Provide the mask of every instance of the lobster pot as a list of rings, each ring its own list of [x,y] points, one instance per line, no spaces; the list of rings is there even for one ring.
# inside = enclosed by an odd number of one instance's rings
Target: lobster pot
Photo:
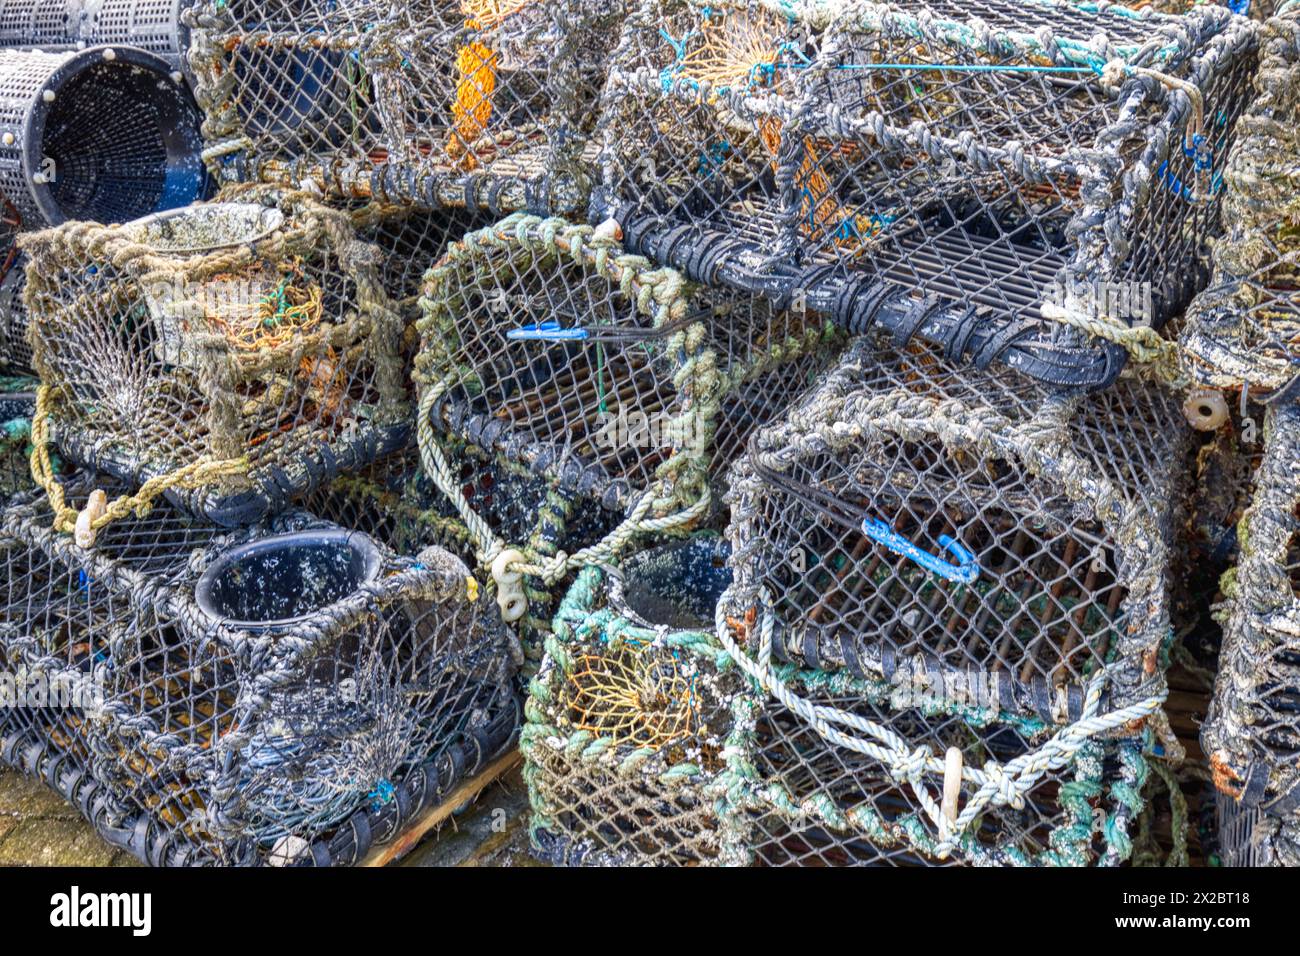
[[[1290,833],[1295,828],[1300,800],[1300,778],[1294,757],[1300,746],[1300,722],[1296,717],[1300,691],[1300,467],[1296,466],[1300,449],[1300,413],[1293,404],[1272,406],[1267,421],[1264,456],[1257,473],[1254,495],[1239,528],[1240,551],[1236,568],[1223,578],[1223,646],[1209,718],[1202,728],[1202,747],[1209,756],[1215,787],[1244,815],[1254,814],[1258,826],[1270,832]]]
[[[339,4],[245,0],[200,5],[190,61],[198,75],[198,95],[208,115],[207,137],[219,145],[213,171],[225,177],[317,185],[333,195],[423,206],[486,208],[497,214],[520,208],[581,212],[586,180],[578,165],[591,129],[605,58],[617,37],[621,3],[566,0],[429,0],[397,6],[372,0],[352,0]]]
[[[1097,388],[1114,380],[1130,349],[1142,359],[1170,361],[1169,351],[1151,331],[1181,310],[1206,279],[1201,270],[1188,268],[1216,229],[1222,172],[1255,61],[1255,28],[1221,8],[1207,7],[1178,18],[1041,0],[1007,9],[936,0],[917,12],[869,4],[834,22],[815,53],[779,59],[775,73],[796,72],[799,87],[776,143],[776,211],[765,237],[700,229],[677,242],[668,261],[696,279],[717,280],[779,296],[798,294],[856,332],[878,323],[904,341],[914,336],[983,365],[998,359],[1048,383]],[[669,245],[668,225],[637,232],[636,252]],[[1183,92],[1190,82],[1204,96],[1203,116]]]
[[[54,226],[67,220],[124,221],[201,199],[207,183],[200,157],[199,113],[183,82],[173,77],[167,63],[150,53],[130,47],[95,47],[75,52],[51,53],[32,51],[0,50],[0,107],[0,191],[26,227]]]
[[[734,861],[767,866],[1112,865],[1124,860],[1129,842],[1123,838],[1143,804],[1137,793],[1148,772],[1140,740],[1092,740],[1021,793],[1021,806],[990,803],[970,826],[945,841],[917,793],[927,789],[935,799],[944,781],[942,774],[925,775],[918,783],[875,758],[826,741],[804,717],[773,701],[756,716],[747,762],[737,764],[744,783],[733,790],[732,801],[748,810],[748,825]],[[1003,765],[1032,751],[1046,739],[1046,726],[1036,720],[973,726],[968,715],[892,707],[887,686],[847,675],[784,666],[775,675],[804,700],[880,724],[911,750],[922,748],[933,754],[960,753],[965,766]],[[968,781],[961,785],[957,805],[964,809],[979,788]]]
[[[230,534],[173,513],[111,524],[91,552],[50,530],[50,510],[38,500],[14,504],[2,517],[9,581],[3,636],[6,657],[33,672],[90,685],[94,720],[83,721],[93,773],[121,803],[155,827],[145,860],[166,862],[190,854],[224,863],[352,863],[510,744],[518,722],[508,642],[461,561],[437,547],[401,559],[366,536],[297,512]],[[88,486],[73,484],[74,501]]]
[[[1036,716],[1053,725],[1077,721],[1087,684],[1107,668],[1109,706],[1119,707],[1159,690],[1155,659],[1170,626],[1168,593],[1188,446],[1176,403],[1162,391],[1125,381],[1103,394],[1072,398],[1027,386],[1013,375],[953,373],[925,352],[871,354],[872,344],[861,340],[824,382],[779,424],[761,432],[731,476],[729,532],[735,581],[726,601],[734,617],[756,612],[772,620],[774,654],[813,668],[887,681],[901,710],[922,696]]]
[[[728,2],[703,5],[690,0],[646,0],[628,17],[620,43],[613,56],[599,119],[601,188],[596,198],[633,236],[649,230],[691,227],[692,243],[703,233],[734,234],[756,243],[772,239],[781,189],[777,177],[782,131],[800,95],[801,65],[820,50],[822,29],[805,14],[762,2]]]
[[[1194,381],[1210,387],[1273,393],[1294,383],[1300,320],[1300,241],[1295,223],[1300,207],[1297,202],[1297,175],[1291,159],[1300,147],[1300,9],[1294,8],[1267,21],[1260,64],[1251,93],[1256,96],[1236,125],[1236,138],[1223,175],[1223,217],[1228,233],[1214,244],[1214,275],[1210,287],[1193,302],[1182,335],[1184,363]]]
[[[15,376],[30,376],[34,374],[31,348],[27,332],[29,322],[25,306],[22,300],[22,293],[25,285],[26,257],[13,246],[4,263],[0,265],[0,375]]]
[[[26,239],[30,262],[25,293],[38,371],[50,397],[46,412],[59,445],[69,457],[135,485],[157,478],[175,503],[222,525],[249,523],[338,472],[352,470],[407,442],[409,409],[400,348],[401,321],[381,288],[377,250],[357,240],[347,214],[260,188],[226,201],[189,207],[118,226],[70,226]]]
[[[594,236],[591,227],[518,215],[457,242],[426,279],[417,379],[434,428],[505,456],[554,481],[562,491],[622,512],[665,476],[685,506],[742,446],[752,427],[777,415],[828,362],[838,338],[829,324],[811,316],[773,309],[752,297],[692,289],[671,270],[657,270],[641,257],[625,256],[613,240]]]
[[[119,45],[144,49],[165,61],[173,71],[186,69],[185,56],[188,45],[188,28],[182,21],[183,11],[193,4],[192,0],[28,0],[4,0],[0,5],[0,47],[11,48],[37,47],[44,50],[71,49],[88,45]]]
[[[725,748],[740,745],[732,710],[750,693],[742,676],[727,664],[711,634],[714,605],[727,582],[724,543],[715,535],[703,535],[634,555],[616,571],[589,567],[580,572],[560,608],[541,670],[532,684],[521,741],[532,812],[533,853],[551,862],[569,865],[699,865],[719,863],[723,839],[718,809]]]

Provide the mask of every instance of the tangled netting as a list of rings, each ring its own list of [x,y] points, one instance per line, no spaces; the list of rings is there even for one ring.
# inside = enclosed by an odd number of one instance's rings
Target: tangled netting
[[[653,267],[645,258],[623,254],[615,233],[517,213],[456,243],[427,275],[415,372],[420,394],[417,429],[425,470],[465,519],[483,563],[517,582],[521,573],[552,585],[573,569],[614,556],[638,535],[689,527],[705,517],[713,500],[710,487],[756,425],[772,420],[827,366],[841,342],[841,332],[812,313],[777,309],[758,297],[691,286],[672,269]],[[439,434],[452,435],[549,482],[557,521],[579,501],[593,501],[624,518],[606,538],[577,552],[550,537],[550,549],[509,537],[466,502],[448,465],[440,459]]]
[[[13,503],[0,517],[0,551],[10,585],[0,615],[0,655],[20,694],[5,724],[25,740],[6,754],[27,770],[40,763],[25,751],[36,744],[81,780],[91,776],[107,805],[104,833],[150,864],[322,864],[354,862],[511,743],[518,721],[507,635],[463,563],[439,547],[402,559],[364,535],[296,511],[265,524],[229,533],[164,509],[106,527],[96,548],[88,552],[52,530],[48,503],[38,497]],[[81,501],[90,487],[72,480],[69,494]]]
[[[1297,377],[1295,365],[1300,361],[1300,197],[1300,172],[1294,160],[1300,149],[1300,4],[1291,3],[1266,23],[1259,71],[1254,76],[1255,99],[1237,123],[1236,138],[1224,175],[1223,217],[1228,232],[1215,243],[1213,284],[1194,301],[1181,339],[1190,376],[1204,385],[1225,388],[1247,387],[1291,401]]]
[[[797,296],[855,332],[879,323],[904,341],[915,336],[983,366],[998,359],[1049,383],[1091,388],[1112,382],[1129,354],[1177,378],[1176,348],[1156,332],[1205,282],[1196,257],[1216,229],[1223,169],[1256,56],[1256,26],[1219,7],[1200,7],[1179,18],[1103,4],[964,2],[941,0],[911,10],[857,1],[842,7],[784,0],[699,4],[686,0],[652,0],[627,22],[602,103],[601,207],[623,224],[629,248],[680,269],[693,279],[755,290],[783,302]]]
[[[1240,549],[1237,565],[1221,582],[1226,601],[1218,608],[1224,635],[1214,699],[1201,735],[1225,813],[1255,835],[1241,842],[1262,861],[1300,866],[1300,814],[1300,774],[1296,761],[1300,740],[1297,706],[1300,701],[1300,408],[1291,403],[1270,408],[1266,423],[1264,456],[1255,475],[1254,494],[1238,530]]]
[[[753,692],[711,636],[713,609],[727,580],[725,544],[715,535],[702,535],[635,555],[618,569],[590,566],[580,571],[559,609],[540,672],[530,686],[520,741],[532,810],[532,840],[535,852],[552,862],[570,865],[689,865],[718,862],[722,849],[719,819],[725,748],[741,741],[734,734],[733,708]]]
[[[282,0],[206,0],[185,15],[193,26],[189,62],[197,80],[196,95],[205,112],[206,159],[213,173],[227,179],[274,181],[295,186],[311,184],[333,195],[423,206],[460,206],[501,212],[524,208],[559,212],[580,210],[588,190],[584,159],[607,56],[617,37],[623,4],[618,0],[371,0],[293,3]]]
[[[476,548],[469,530],[446,495],[424,474],[416,450],[410,450],[381,460],[359,474],[342,476],[306,498],[304,504],[309,510],[345,526],[362,530],[399,553],[415,553],[433,544],[448,549],[474,568]],[[460,491],[473,510],[507,540],[529,542],[530,548],[549,555],[559,548],[577,550],[601,540],[616,524],[616,516],[589,501],[559,501],[548,483],[508,460],[494,458],[470,443],[442,436],[438,441]],[[544,636],[550,632],[555,606],[550,590],[529,579],[524,584],[528,612],[516,623],[522,643],[517,661],[523,666],[522,675],[530,674],[540,662]],[[476,573],[485,594],[496,596],[497,580],[480,565]]]
[[[243,524],[284,507],[287,501],[338,472],[353,469],[409,441],[409,397],[401,349],[402,321],[380,282],[378,248],[358,240],[349,214],[328,209],[304,196],[259,187],[235,190],[220,201],[175,210],[116,227],[77,222],[23,238],[30,260],[24,294],[41,385],[34,437],[39,453],[34,465],[52,497],[60,529],[71,531],[77,517],[63,502],[43,463],[52,437],[69,458],[120,478],[138,493],[91,516],[90,532],[165,493],[177,505],[223,525]]]

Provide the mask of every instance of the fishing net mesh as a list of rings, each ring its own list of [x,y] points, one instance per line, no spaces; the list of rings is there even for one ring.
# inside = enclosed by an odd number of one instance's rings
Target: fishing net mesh
[[[1209,759],[1214,781],[1224,801],[1231,801],[1242,816],[1252,815],[1258,827],[1280,835],[1273,849],[1254,843],[1261,854],[1289,852],[1293,858],[1296,809],[1300,802],[1300,779],[1295,758],[1300,749],[1300,723],[1295,719],[1300,692],[1300,474],[1296,467],[1300,419],[1293,404],[1271,407],[1266,423],[1264,456],[1256,473],[1253,496],[1238,529],[1240,551],[1236,567],[1223,578],[1222,587],[1226,600],[1219,610],[1223,626],[1223,646],[1210,716],[1202,730],[1202,743]]]
[[[1216,229],[1222,171],[1254,63],[1255,31],[1220,8],[1199,9],[1180,19],[1051,3],[970,5],[938,0],[918,12],[860,3],[834,17],[812,8],[802,24],[758,4],[680,8],[688,22],[663,28],[648,15],[633,21],[608,87],[602,180],[638,251],[655,250],[694,279],[725,281],[777,295],[801,294],[855,331],[878,321],[903,338],[918,336],[983,365],[1000,357],[1033,376],[1059,384],[1100,385],[1113,380],[1126,353],[1169,367],[1173,348],[1152,330],[1183,307],[1205,277],[1187,266]]]
[[[619,4],[552,0],[421,0],[415,3],[361,0],[345,3],[286,3],[281,0],[225,0],[198,7],[189,61],[198,78],[198,97],[207,114],[205,130],[213,172],[236,161],[229,173],[237,177],[316,185],[343,197],[358,196],[427,206],[483,206],[494,211],[555,206],[577,209],[586,188],[579,165],[601,79],[602,62],[617,35]]]
[[[1136,741],[1086,744],[1066,765],[1045,773],[1023,797],[1023,805],[989,807],[946,853],[913,785],[871,757],[826,742],[806,719],[780,704],[769,704],[756,718],[751,740],[752,756],[751,784],[745,790],[748,814],[744,861],[775,866],[1077,865],[1118,862],[1123,852],[1118,844],[1142,802],[1137,794],[1148,768]],[[881,685],[827,672],[786,668],[777,673],[810,701],[884,724],[914,745],[941,754],[956,747],[967,765],[982,766],[1019,757],[1043,741],[1042,724],[1009,722],[984,725],[965,716],[892,708]],[[976,788],[967,784],[961,789],[965,800]]]
[[[358,466],[407,439],[408,394],[400,349],[402,325],[379,280],[377,248],[358,241],[348,216],[307,199],[261,189],[237,190],[225,201],[184,209],[120,226],[76,224],[36,234],[25,240],[30,260],[24,293],[42,385],[37,427],[51,431],[68,457],[123,478],[146,498],[166,491],[178,504],[226,524],[251,521],[334,473]],[[59,508],[61,526],[71,523],[65,508]]]
[[[5,596],[0,641],[9,667],[85,691],[59,719],[84,741],[84,762],[123,812],[147,820],[155,836],[131,850],[150,863],[187,856],[225,863],[352,863],[510,743],[517,721],[507,637],[476,600],[478,589],[462,562],[440,548],[427,548],[415,558],[399,558],[366,537],[298,511],[249,529],[228,533],[163,509],[106,527],[92,552],[50,529],[52,515],[43,498],[16,501],[3,515],[3,558],[12,587]],[[72,481],[69,494],[78,504],[90,493],[86,482]],[[40,735],[38,714],[27,732]]]
[[[644,617],[630,606],[628,595],[636,590],[635,571],[606,571],[593,566],[580,572],[561,605],[541,670],[531,685],[521,742],[531,805],[533,852],[550,862],[568,865],[696,865],[717,863],[722,848],[718,822],[725,747],[734,742],[732,705],[750,693],[735,668],[729,668],[707,629],[687,630],[674,618]],[[675,572],[659,583],[667,601],[687,603],[700,577],[676,565]],[[706,537],[698,546],[708,567],[715,549]]]
[[[1273,391],[1292,383],[1300,342],[1300,211],[1296,198],[1300,178],[1291,159],[1300,147],[1300,7],[1294,7],[1266,22],[1259,68],[1254,77],[1253,100],[1236,125],[1236,140],[1223,175],[1223,217],[1228,233],[1214,245],[1214,274],[1212,285],[1193,303],[1182,338],[1188,368],[1193,378],[1209,386]]]
[[[1116,705],[1152,690],[1154,659],[1169,629],[1168,590],[1176,568],[1170,548],[1183,521],[1179,506],[1189,446],[1176,403],[1164,391],[1126,381],[1086,399],[1068,399],[1028,385],[1010,374],[955,374],[927,352],[883,352],[877,360],[864,342],[782,423],[762,432],[732,477],[730,530],[738,605],[769,605],[776,625],[773,650],[778,658],[884,680],[895,688],[895,705],[903,709],[913,697],[1032,714],[1052,724],[1076,720],[1089,682],[1107,668]]]
[[[417,451],[410,450],[384,458],[358,474],[341,476],[303,500],[310,511],[344,526],[361,530],[402,554],[412,554],[432,545],[446,548],[473,568],[485,595],[496,596],[497,581],[477,560],[475,539],[445,494],[425,475]],[[561,548],[575,552],[606,537],[617,518],[594,502],[558,498],[549,484],[518,465],[491,456],[471,444],[444,437],[438,443],[450,465],[459,491],[474,511],[507,540],[527,542],[546,554]],[[543,639],[550,631],[558,594],[569,581],[567,576],[551,587],[530,578],[525,587],[529,606],[518,627],[522,648],[517,660],[526,676],[541,662]]]

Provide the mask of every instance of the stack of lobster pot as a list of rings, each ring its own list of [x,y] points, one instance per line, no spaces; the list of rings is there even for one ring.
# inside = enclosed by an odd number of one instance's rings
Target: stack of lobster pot
[[[555,608],[556,586],[584,564],[613,560],[650,535],[691,530],[710,520],[720,503],[721,475],[756,426],[772,420],[828,366],[841,343],[840,332],[817,316],[777,308],[751,295],[701,288],[639,256],[624,254],[614,232],[516,213],[455,243],[426,277],[415,378],[420,393],[416,431],[425,472],[462,516],[508,620],[524,620],[530,631],[545,631]],[[494,461],[502,474],[528,474],[545,485],[545,503],[534,513],[514,509],[525,521],[502,522],[499,511],[521,485],[497,487],[494,516],[473,500],[448,443],[461,443]]]
[[[1196,258],[1217,230],[1223,168],[1256,60],[1257,26],[1221,7],[1197,7],[1182,17],[1040,0],[1009,8],[944,0],[900,7],[856,1],[841,7],[759,1],[702,5],[686,0],[651,0],[630,20],[603,99],[599,211],[620,221],[628,247],[709,284],[721,283],[816,308],[855,333],[879,325],[901,340],[920,339],[981,367],[998,360],[1048,384],[1098,388],[1113,381],[1130,355],[1168,371],[1176,350],[1156,333],[1206,282]]]
[[[192,25],[190,61],[205,114],[210,169],[225,180],[276,182],[317,189],[332,197],[415,205],[426,209],[463,208],[492,210],[581,211],[588,190],[584,158],[606,57],[617,36],[623,3],[613,0],[434,0],[396,5],[378,0],[293,4],[275,0],[201,0],[186,17]]]
[[[1300,259],[1295,227],[1296,125],[1300,101],[1300,6],[1285,2],[1265,24],[1260,66],[1254,81],[1255,97],[1236,126],[1236,139],[1223,177],[1225,236],[1214,245],[1212,284],[1192,304],[1181,336],[1184,369],[1192,387],[1188,403],[1202,409],[1203,427],[1217,427],[1226,409],[1253,404],[1264,409],[1256,443],[1264,452],[1244,483],[1249,503],[1233,538],[1237,545],[1235,566],[1221,579],[1222,602],[1217,609],[1224,636],[1211,712],[1201,734],[1217,793],[1221,858],[1227,865],[1296,865],[1300,858],[1296,811],[1298,786],[1292,766],[1297,726],[1294,716],[1298,643],[1295,590],[1300,559],[1296,538],[1300,477],[1296,470],[1297,416],[1296,334],[1300,329],[1300,296],[1295,292]]]
[[[26,681],[71,688],[71,704],[11,709],[0,727],[0,754],[27,773],[38,773],[80,807],[104,837],[151,864],[349,864],[359,861],[511,746],[520,718],[514,681],[519,649],[464,561],[432,540],[399,554],[366,533],[297,508],[306,495],[324,500],[333,480],[380,466],[412,442],[404,308],[414,308],[411,276],[382,274],[382,252],[365,237],[405,234],[417,246],[429,227],[373,209],[334,208],[278,186],[236,184],[215,199],[117,224],[69,223],[23,237],[28,264],[23,300],[38,387],[31,428],[33,491],[0,514],[10,592],[1,611],[0,657]]]
[[[21,233],[72,220],[108,221],[133,218],[191,202],[203,196],[208,183],[200,159],[199,112],[172,63],[135,46],[72,48],[76,37],[62,29],[70,22],[64,4],[35,4],[16,9],[14,4],[0,4],[0,46],[47,44],[58,51],[0,49],[0,239],[0,498],[30,484],[27,463],[36,383],[23,294],[27,260],[16,244]]]

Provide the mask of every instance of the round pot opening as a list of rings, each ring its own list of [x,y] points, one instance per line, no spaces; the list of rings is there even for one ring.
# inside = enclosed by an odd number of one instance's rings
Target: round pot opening
[[[279,627],[302,621],[349,596],[378,576],[382,558],[374,541],[363,533],[337,529],[281,534],[233,548],[214,561],[199,578],[194,596],[202,612],[228,626],[245,629],[261,629]]]
[[[29,116],[23,161],[36,205],[51,225],[70,220],[129,222],[155,211],[189,204],[201,198],[208,182],[201,158],[200,114],[188,90],[174,79],[165,61],[144,51],[128,47],[90,48],[64,62],[44,85]]]
[[[725,563],[731,549],[724,539],[711,535],[702,535],[637,554],[624,562],[622,601],[628,611],[648,624],[676,629],[711,630],[718,601],[733,578]]]
[[[221,202],[175,209],[147,216],[135,223],[139,242],[165,254],[197,254],[235,246],[252,244],[265,238],[283,225],[285,217],[279,209],[254,203]]]

